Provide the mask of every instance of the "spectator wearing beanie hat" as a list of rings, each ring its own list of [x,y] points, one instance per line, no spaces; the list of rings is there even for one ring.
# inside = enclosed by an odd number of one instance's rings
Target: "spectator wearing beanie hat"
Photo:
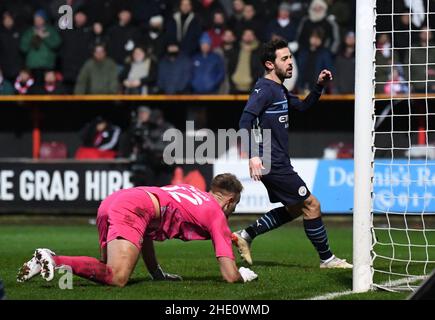
[[[165,52],[165,48],[167,40],[165,33],[165,21],[163,15],[157,15],[150,18],[148,25],[145,32],[144,39],[145,45],[148,49],[148,53],[158,59],[162,58]]]
[[[323,40],[324,46],[334,54],[337,54],[340,44],[340,33],[338,24],[337,24],[333,15],[328,15],[328,4],[323,0],[313,0],[310,5],[307,16],[302,19],[299,25],[298,30],[297,40],[301,49],[305,49],[309,48],[310,44],[309,42],[310,36],[314,30],[323,30],[324,35]]]
[[[192,89],[194,93],[206,94],[217,93],[222,82],[223,82],[225,74],[224,61],[219,55],[211,51],[212,41],[208,33],[204,32],[201,37],[199,42],[200,48],[200,53],[196,54],[192,59],[193,65]]]

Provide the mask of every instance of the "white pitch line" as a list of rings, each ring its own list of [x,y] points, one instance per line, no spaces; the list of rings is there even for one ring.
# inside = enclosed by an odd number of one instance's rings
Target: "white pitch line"
[[[344,291],[329,293],[327,294],[306,299],[307,300],[329,300],[334,299],[338,297],[347,295],[356,294],[356,293],[351,290],[346,290],[348,291]],[[404,278],[392,281],[386,282],[380,285],[378,285],[379,287],[386,286],[397,286],[411,282],[424,279],[424,277],[414,277],[410,278]]]
[[[330,300],[341,296],[353,294],[353,291],[349,290],[346,291],[336,292],[314,297],[306,299],[307,300]]]

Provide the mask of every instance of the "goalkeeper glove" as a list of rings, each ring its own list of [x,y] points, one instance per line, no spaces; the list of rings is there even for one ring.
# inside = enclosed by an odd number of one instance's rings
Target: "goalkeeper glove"
[[[254,272],[248,268],[242,267],[240,267],[239,270],[239,272],[245,283],[251,281],[252,281],[258,278],[258,275]]]
[[[178,275],[164,272],[160,266],[159,264],[157,268],[154,272],[150,272],[150,273],[152,280],[159,281],[165,280],[170,281],[181,281],[182,279],[182,277]]]

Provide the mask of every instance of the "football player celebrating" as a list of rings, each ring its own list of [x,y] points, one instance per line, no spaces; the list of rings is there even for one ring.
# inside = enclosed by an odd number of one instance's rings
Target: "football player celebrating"
[[[330,70],[321,70],[315,87],[303,101],[296,96],[290,94],[283,84],[284,80],[292,77],[292,55],[285,40],[272,40],[263,47],[262,63],[266,71],[266,76],[258,80],[253,91],[250,96],[240,120],[240,128],[256,133],[266,129],[271,131],[271,137],[269,146],[263,145],[262,138],[258,137],[252,140],[260,142],[253,146],[260,152],[256,154],[247,146],[250,157],[249,162],[250,176],[256,181],[261,181],[266,188],[271,202],[280,202],[283,206],[271,210],[245,229],[233,233],[233,240],[243,259],[252,264],[250,247],[254,238],[278,227],[302,215],[305,232],[320,256],[320,268],[352,268],[352,265],[334,255],[329,246],[327,234],[321,216],[320,203],[310,192],[305,183],[293,169],[290,160],[288,148],[288,108],[304,111],[314,105],[319,99],[326,84],[333,79]],[[271,150],[270,159],[259,157],[267,147]],[[265,168],[270,169],[266,175]]]

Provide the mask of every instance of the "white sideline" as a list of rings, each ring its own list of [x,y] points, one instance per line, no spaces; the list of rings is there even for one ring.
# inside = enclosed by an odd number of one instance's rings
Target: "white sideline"
[[[334,299],[338,297],[347,295],[356,294],[356,293],[351,290],[346,290],[348,291],[343,291],[330,293],[323,295],[317,296],[310,298],[304,300],[329,300]],[[409,277],[396,280],[382,283],[383,284],[378,285],[378,287],[387,286],[397,286],[411,282]],[[415,280],[420,280],[420,278],[415,278],[412,280],[417,281]]]

